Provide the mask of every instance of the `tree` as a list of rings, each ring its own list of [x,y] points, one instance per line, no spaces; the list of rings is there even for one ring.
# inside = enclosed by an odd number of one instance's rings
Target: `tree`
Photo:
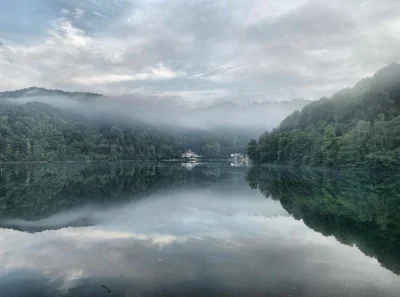
[[[259,161],[258,150],[258,145],[257,140],[253,139],[247,144],[246,148],[246,152],[250,159],[254,161],[254,162],[258,162]]]
[[[221,156],[221,147],[220,143],[214,140],[210,141],[207,141],[205,147],[205,153],[207,157],[215,158]]]
[[[330,166],[334,165],[336,160],[337,146],[336,130],[335,129],[332,125],[330,125],[325,128],[321,147],[322,156],[324,165]]]

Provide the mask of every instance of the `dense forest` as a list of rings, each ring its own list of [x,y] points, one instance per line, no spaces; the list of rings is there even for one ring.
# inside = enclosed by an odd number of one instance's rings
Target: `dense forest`
[[[303,220],[306,225],[316,231],[326,236],[334,236],[341,243],[352,246],[356,245],[362,252],[369,256],[374,257],[385,267],[400,275],[400,185],[398,181],[400,176],[389,172],[385,173],[379,172],[341,172],[316,170],[300,168],[289,170],[283,167],[265,166],[258,166],[250,169],[247,173],[246,179],[252,188],[258,188],[265,197],[279,201],[286,210],[298,220]]]
[[[393,168],[400,165],[400,64],[393,63],[380,70],[371,78],[364,79],[356,84],[353,88],[345,89],[335,94],[330,98],[323,98],[307,105],[300,111],[296,111],[282,121],[278,128],[261,135],[258,140],[252,139],[247,146],[247,153],[252,160],[257,163],[275,163],[299,166],[303,165],[340,167],[345,166],[359,166],[380,169]]]
[[[0,161],[4,162],[15,161],[44,161],[91,160],[160,160],[176,158],[180,157],[183,151],[190,149],[206,158],[224,158],[237,151],[244,151],[246,143],[251,139],[247,137],[238,135],[236,131],[221,131],[217,134],[210,131],[191,129],[173,129],[153,126],[125,116],[120,116],[103,112],[95,115],[88,113],[76,112],[72,110],[59,108],[39,102],[30,102],[23,104],[13,103],[4,99],[0,104]]]

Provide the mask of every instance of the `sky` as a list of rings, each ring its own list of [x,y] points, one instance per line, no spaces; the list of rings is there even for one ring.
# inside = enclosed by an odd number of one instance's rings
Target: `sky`
[[[377,70],[391,63],[399,61],[400,35],[400,0],[321,0],[317,1],[301,0],[117,0],[0,0],[0,91],[18,89],[33,86],[78,91],[100,92],[106,95],[147,94],[162,96],[171,96],[194,101],[206,101],[224,98],[235,101],[308,99],[314,100],[353,85],[362,78],[373,75]]]

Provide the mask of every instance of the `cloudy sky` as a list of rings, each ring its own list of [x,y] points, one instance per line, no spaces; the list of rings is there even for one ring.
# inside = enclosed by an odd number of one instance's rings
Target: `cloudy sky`
[[[317,1],[301,0],[79,0],[0,0],[0,91],[35,86],[82,91],[92,91],[112,95],[137,93],[176,96],[192,100],[206,100],[218,98],[229,98],[234,100],[289,99],[296,97],[314,100],[351,85],[389,63],[399,61],[400,35],[400,0],[321,0]]]

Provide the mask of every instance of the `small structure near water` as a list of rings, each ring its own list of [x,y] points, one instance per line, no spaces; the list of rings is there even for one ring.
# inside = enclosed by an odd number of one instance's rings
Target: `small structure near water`
[[[191,150],[190,149],[188,150],[181,155],[182,158],[197,158],[200,156],[196,154]]]
[[[249,161],[248,156],[242,153],[235,153],[231,154],[232,163],[231,164],[232,167],[245,167],[249,166]]]
[[[244,154],[240,153],[233,153],[232,155],[231,153],[231,158],[236,159],[234,160],[241,159],[246,159],[246,156]]]

